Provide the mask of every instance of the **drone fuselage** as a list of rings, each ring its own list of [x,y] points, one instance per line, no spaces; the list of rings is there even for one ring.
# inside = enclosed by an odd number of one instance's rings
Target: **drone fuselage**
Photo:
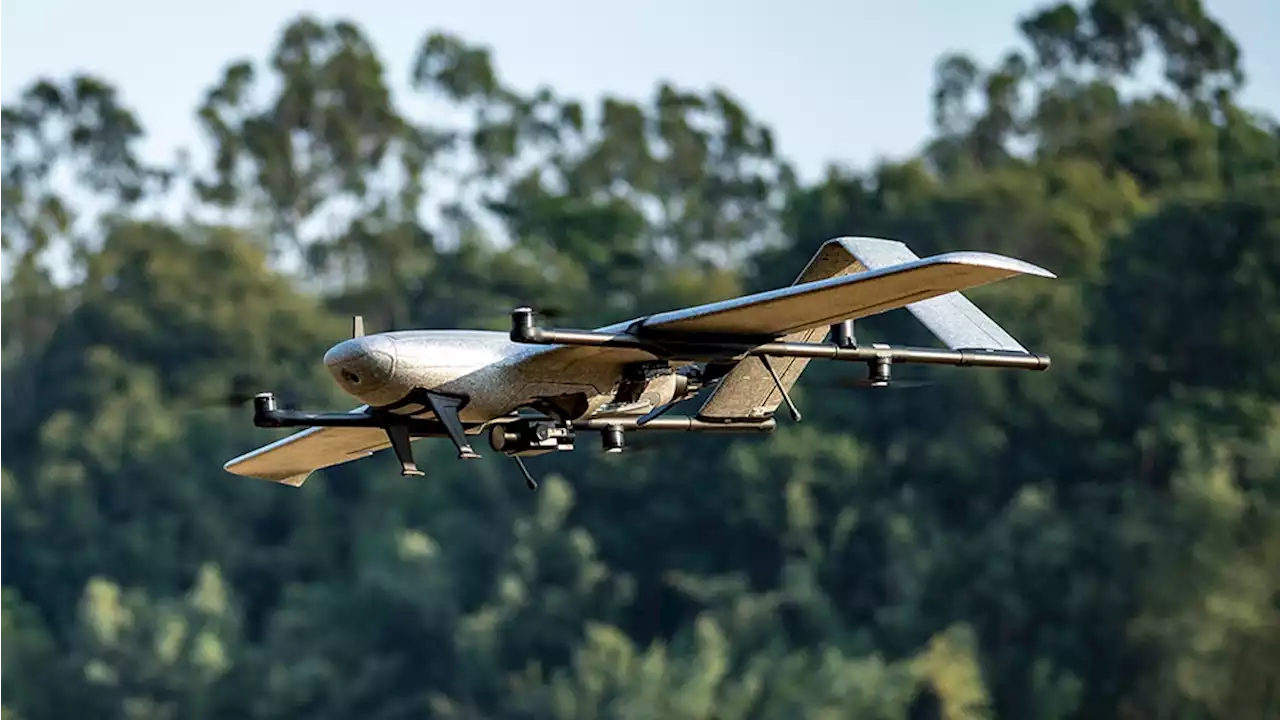
[[[582,357],[554,353],[555,346],[535,346],[511,341],[508,333],[474,330],[424,330],[380,333],[349,339],[332,347],[323,358],[327,369],[343,391],[370,407],[404,415],[417,415],[430,412],[420,395],[427,391],[461,398],[465,403],[458,409],[459,420],[469,425],[486,423],[523,407],[548,406],[565,419],[577,419],[605,413],[638,415],[671,401],[682,386],[671,372],[644,379],[623,402],[617,402],[620,388],[624,387],[627,364],[583,361]]]

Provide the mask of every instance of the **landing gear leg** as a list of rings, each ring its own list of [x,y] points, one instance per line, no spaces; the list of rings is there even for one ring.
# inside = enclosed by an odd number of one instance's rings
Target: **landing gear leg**
[[[458,414],[458,408],[461,402],[459,399],[434,393],[427,393],[426,398],[431,409],[444,426],[447,434],[457,449],[460,459],[477,459],[481,457],[472,449],[465,435]]]
[[[407,426],[402,424],[392,424],[387,427],[386,431],[397,459],[401,463],[401,476],[425,476],[423,472],[417,468],[413,458],[410,435]]]

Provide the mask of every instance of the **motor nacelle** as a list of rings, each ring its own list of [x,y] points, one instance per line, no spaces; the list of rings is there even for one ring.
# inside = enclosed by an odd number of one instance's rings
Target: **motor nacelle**
[[[512,456],[532,456],[558,451],[572,451],[574,447],[574,434],[571,429],[551,421],[531,420],[518,421],[494,426],[489,431],[490,444],[493,450]]]

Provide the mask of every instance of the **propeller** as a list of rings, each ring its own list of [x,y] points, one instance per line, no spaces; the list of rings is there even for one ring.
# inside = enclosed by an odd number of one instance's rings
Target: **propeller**
[[[268,385],[258,376],[247,373],[238,373],[232,377],[225,392],[209,397],[195,398],[191,403],[190,411],[224,408],[238,408],[249,404],[257,394],[264,391]],[[365,336],[364,321],[362,315],[352,315],[352,339]],[[284,401],[279,404],[280,409],[291,410],[298,409],[297,402]]]
[[[196,401],[197,406],[205,409],[225,407],[236,408],[248,405],[256,395],[266,390],[269,385],[261,377],[248,373],[238,373],[231,378],[226,393]],[[352,339],[363,337],[365,333],[363,316],[353,314],[352,319]],[[283,401],[279,403],[280,409],[291,410],[298,409],[297,402]]]
[[[634,434],[628,433],[625,448],[620,454],[623,458],[639,453],[650,453],[671,447],[673,438],[669,437],[659,437],[655,434],[646,433]]]
[[[846,377],[835,380],[832,384],[837,387],[852,389],[879,389],[892,388],[905,389],[923,387],[934,385],[934,381],[917,380],[896,381],[892,379],[892,362],[887,358],[878,358],[867,363],[868,374],[861,378]]]
[[[863,378],[843,377],[830,382],[829,385],[846,389],[908,389],[933,386],[937,384],[936,381],[926,380],[897,380],[885,381],[862,377]]]
[[[224,389],[197,393],[193,396],[177,399],[170,403],[170,407],[179,408],[184,412],[203,412],[222,409],[242,407],[250,403],[258,392],[265,386],[255,377],[245,372],[233,376],[227,383]]]
[[[262,383],[256,378],[246,373],[239,373],[231,379],[227,393],[222,399],[223,403],[230,407],[236,407],[244,405],[251,401],[256,394],[261,391]]]
[[[555,305],[549,305],[540,307],[530,303],[523,303],[519,306],[532,308],[537,316],[549,320],[554,321],[564,319],[568,314],[567,310],[561,306]]]
[[[211,401],[201,405],[208,407],[242,407],[250,404],[255,396],[266,389],[266,384],[259,378],[247,373],[239,373],[234,375],[228,384],[227,392]],[[297,402],[285,401],[278,404],[281,410],[298,410]]]
[[[648,454],[672,449],[686,439],[689,433],[673,432],[647,432],[627,431],[625,435],[625,442],[624,449],[616,455],[625,458],[639,453]],[[607,456],[614,453],[606,453]]]

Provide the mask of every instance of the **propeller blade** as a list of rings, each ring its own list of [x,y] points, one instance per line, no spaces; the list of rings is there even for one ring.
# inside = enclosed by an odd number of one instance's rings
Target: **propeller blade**
[[[214,413],[222,414],[231,411],[238,411],[252,404],[254,397],[270,386],[259,377],[248,373],[240,373],[229,378],[222,389],[213,389],[174,399],[167,403],[167,407],[183,417],[205,416]],[[282,398],[278,402],[278,408],[286,410],[298,410],[298,401]]]
[[[554,305],[542,306],[540,307],[532,303],[522,303],[521,306],[532,308],[537,316],[551,321],[562,319],[567,316],[566,310],[559,306]]]
[[[671,448],[678,439],[678,433],[627,433],[624,448],[619,454],[623,457],[640,453],[650,453]]]
[[[245,373],[234,375],[225,393],[215,398],[196,402],[203,407],[226,407],[235,408],[244,406],[250,403],[256,395],[265,390],[266,384],[258,377]],[[297,409],[295,402],[281,402],[280,407],[284,409]]]
[[[936,381],[918,380],[892,380],[888,382],[877,381],[865,378],[842,378],[832,383],[834,386],[847,389],[906,389],[926,387],[937,385]]]
[[[242,405],[250,401],[260,390],[261,383],[252,375],[241,373],[232,377],[228,385],[226,394],[222,396],[216,404],[231,407]]]

